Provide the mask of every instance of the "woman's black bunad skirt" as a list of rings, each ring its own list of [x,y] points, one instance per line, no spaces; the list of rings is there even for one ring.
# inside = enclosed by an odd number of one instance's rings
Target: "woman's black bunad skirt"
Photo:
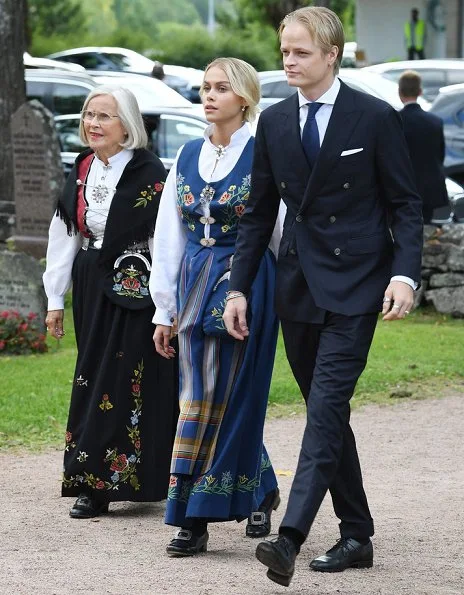
[[[177,363],[163,358],[156,353],[152,338],[154,328],[152,322],[154,306],[138,310],[126,309],[112,303],[104,293],[105,275],[98,261],[99,250],[79,250],[73,266],[73,309],[78,353],[67,426],[62,496],[76,496],[84,492],[104,501],[160,501],[167,495],[171,454],[178,409],[177,390]]]

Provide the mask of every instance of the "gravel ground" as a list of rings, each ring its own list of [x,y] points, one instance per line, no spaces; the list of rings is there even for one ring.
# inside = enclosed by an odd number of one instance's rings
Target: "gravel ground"
[[[36,455],[0,453],[1,476],[0,481],[0,533],[1,537],[0,594],[75,594],[79,593],[149,595],[186,593],[190,595],[235,594],[273,595],[278,593],[323,595],[338,593],[344,595],[408,595],[464,595],[463,497],[464,477],[464,394],[453,394],[436,400],[410,401],[389,407],[370,406],[354,412],[352,420],[358,443],[367,491],[376,525],[374,568],[367,570],[350,570],[337,574],[321,574],[308,570],[310,560],[332,546],[338,536],[337,520],[333,514],[330,502],[326,500],[298,559],[293,582],[287,590],[266,579],[265,570],[254,557],[255,541],[244,537],[245,524],[232,523],[215,524],[210,527],[209,552],[192,559],[170,559],[163,550],[172,536],[172,528],[163,525],[163,504],[118,503],[111,506],[109,515],[93,520],[73,520],[67,515],[72,500],[59,497],[62,452],[50,451]],[[266,427],[266,443],[279,477],[284,505],[287,499],[304,424],[302,416],[270,420]],[[282,504],[273,518],[275,529],[285,510]]]

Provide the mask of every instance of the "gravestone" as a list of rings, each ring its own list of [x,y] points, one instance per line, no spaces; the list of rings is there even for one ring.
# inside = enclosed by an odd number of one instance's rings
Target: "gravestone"
[[[48,231],[55,204],[64,184],[64,175],[60,155],[60,148],[52,114],[39,101],[33,100],[24,104],[13,114],[11,122],[12,143],[14,159],[15,211],[15,235],[8,240],[13,241],[15,249],[39,258],[45,256],[48,237]]]
[[[32,312],[37,315],[44,328],[44,322],[46,311],[46,296],[43,288],[42,277],[44,270],[44,266],[34,258],[26,254],[5,250],[0,252],[0,311],[15,310],[26,316]]]

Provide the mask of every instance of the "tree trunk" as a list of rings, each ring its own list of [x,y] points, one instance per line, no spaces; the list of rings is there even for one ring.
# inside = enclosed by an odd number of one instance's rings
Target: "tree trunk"
[[[11,115],[26,101],[24,76],[23,53],[26,48],[25,41],[25,17],[27,9],[27,0],[0,0],[0,70],[2,79],[0,87],[0,224],[0,241],[4,241],[11,233],[14,220],[14,196],[13,159],[10,128]]]

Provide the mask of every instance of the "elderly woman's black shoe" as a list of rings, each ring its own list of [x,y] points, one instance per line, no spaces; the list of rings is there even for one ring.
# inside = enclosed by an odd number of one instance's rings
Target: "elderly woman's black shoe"
[[[249,518],[246,527],[246,536],[253,538],[262,538],[270,534],[271,530],[271,517],[272,511],[277,509],[280,503],[280,497],[279,490],[277,487],[275,490],[266,494],[264,500],[257,511],[252,512]]]
[[[193,556],[196,554],[207,551],[207,544],[209,535],[206,529],[202,535],[195,535],[190,529],[180,528],[177,531],[174,537],[166,548],[168,554],[173,557],[186,557]]]
[[[109,505],[108,502],[100,501],[88,494],[82,493],[78,497],[70,511],[70,518],[87,519],[96,517],[104,513],[108,512]]]

